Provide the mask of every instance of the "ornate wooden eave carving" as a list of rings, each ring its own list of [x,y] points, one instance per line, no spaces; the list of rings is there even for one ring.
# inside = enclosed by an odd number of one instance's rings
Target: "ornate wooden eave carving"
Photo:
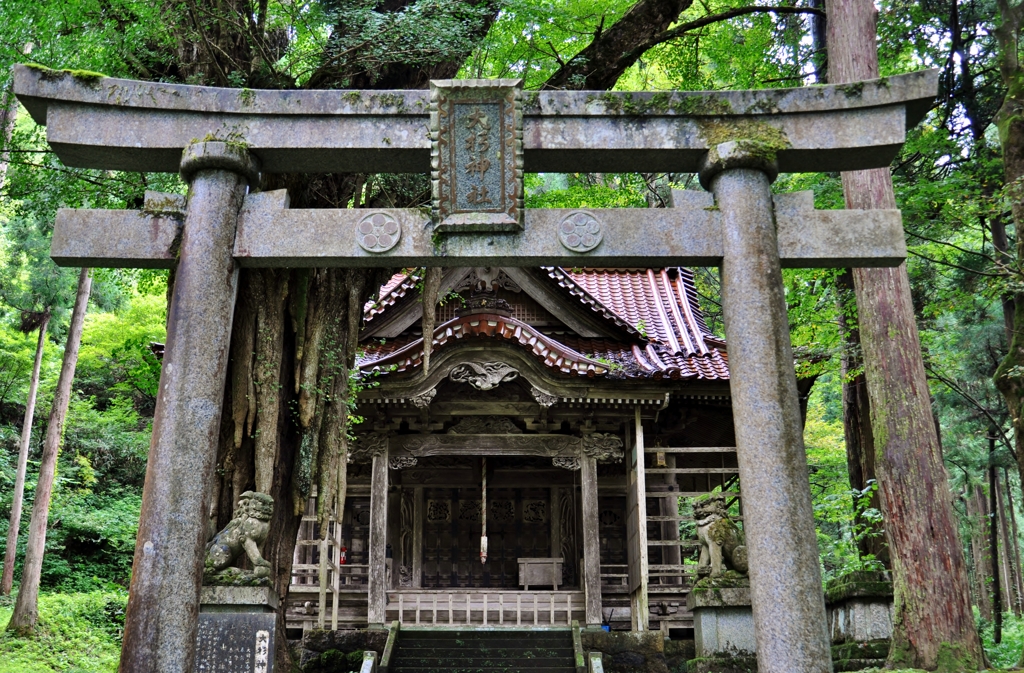
[[[493,389],[501,384],[518,378],[519,372],[515,367],[499,361],[490,362],[468,362],[452,367],[447,378],[454,382],[467,383],[477,390],[484,391]]]
[[[388,434],[383,431],[375,431],[358,435],[356,440],[350,449],[348,455],[348,462],[359,463],[365,463],[372,462],[373,458],[381,455],[388,449]]]
[[[540,405],[549,406],[558,398],[586,398],[590,387],[570,380],[558,380],[552,376],[551,368],[547,367],[519,348],[500,343],[468,342],[453,348],[438,350],[433,354],[430,371],[426,377],[404,378],[383,377],[379,386],[360,392],[360,399],[416,400],[417,408],[426,408],[434,398],[425,398],[457,368],[471,363],[481,365],[499,362],[508,366],[531,385],[531,392]]]
[[[623,442],[618,436],[607,433],[593,433],[582,436],[582,449],[584,454],[600,462],[621,462],[623,455]]]
[[[433,349],[440,350],[450,347],[461,339],[478,337],[500,339],[515,345],[541,359],[545,365],[563,373],[590,377],[607,375],[610,369],[609,365],[576,352],[533,327],[510,316],[493,313],[474,313],[469,315],[459,316],[437,327],[432,336]],[[423,342],[420,338],[377,360],[366,364],[362,368],[395,368],[398,373],[417,367],[422,360]]]
[[[448,434],[470,435],[468,434],[506,435],[511,434],[518,435],[522,434],[522,430],[514,424],[510,418],[502,416],[469,416],[464,418],[448,430]]]

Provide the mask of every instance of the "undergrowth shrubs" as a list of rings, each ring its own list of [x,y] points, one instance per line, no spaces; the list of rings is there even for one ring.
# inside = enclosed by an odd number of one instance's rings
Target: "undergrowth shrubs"
[[[0,631],[0,673],[115,673],[118,664],[127,598],[126,591],[68,594],[41,594],[39,600],[40,625],[34,635],[20,638],[6,630]],[[13,606],[13,599],[6,597],[0,605],[0,629],[8,623]]]

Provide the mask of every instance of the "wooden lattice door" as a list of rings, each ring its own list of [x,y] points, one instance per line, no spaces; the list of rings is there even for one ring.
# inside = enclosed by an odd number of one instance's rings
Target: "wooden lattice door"
[[[479,487],[453,489],[426,489],[423,544],[423,588],[485,587],[514,589],[518,587],[518,557],[550,557],[550,513],[549,490],[544,488],[488,488],[488,519],[489,556],[486,565],[480,562],[479,554],[481,527]]]

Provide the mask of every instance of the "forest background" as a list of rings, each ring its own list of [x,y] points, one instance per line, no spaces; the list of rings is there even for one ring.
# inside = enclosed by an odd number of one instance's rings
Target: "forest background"
[[[386,88],[390,81],[420,86],[438,72],[466,77],[523,77],[526,89],[549,87],[630,90],[715,90],[810,85],[828,81],[821,0],[790,0],[759,6],[739,0],[688,2],[609,0],[441,2],[437,0],[300,0],[270,1],[4,0],[0,5],[0,306],[0,536],[6,537],[21,430],[36,340],[26,316],[50,311],[32,439],[17,579],[33,496],[40,450],[74,300],[78,270],[56,268],[47,256],[54,215],[59,207],[139,208],[145,189],[185,192],[177,176],[93,171],[65,168],[46,147],[45,134],[8,95],[11,64],[29,62],[131,78],[255,88],[325,87]],[[877,42],[882,76],[929,67],[941,68],[940,96],[925,121],[914,130],[891,170],[911,254],[908,264],[922,348],[980,628],[994,664],[1015,663],[1024,645],[1024,627],[1019,624],[1024,594],[1019,547],[1024,503],[1012,441],[1013,423],[992,376],[1010,348],[1004,302],[1024,287],[995,117],[1008,91],[997,32],[1013,9],[994,0],[880,1]],[[53,492],[42,577],[41,628],[33,639],[0,634],[0,671],[115,671],[160,364],[149,345],[165,338],[166,272],[97,270]],[[881,564],[865,548],[882,515],[872,506],[873,484],[851,488],[844,435],[842,382],[859,375],[857,346],[844,336],[843,325],[856,321],[856,308],[837,270],[787,270],[784,277],[800,376],[815,377],[805,431],[822,567],[826,579]],[[695,188],[695,176],[680,174],[528,174],[528,207],[663,207],[671,187]],[[343,176],[332,182],[305,182],[305,200],[338,206],[423,204],[430,194],[424,176]],[[1002,644],[992,643],[992,566],[988,541],[990,471],[997,476],[998,563],[1008,623]],[[773,187],[776,191],[813,190],[817,208],[841,208],[844,200],[838,174],[784,175]],[[601,64],[640,12],[639,20],[663,23],[650,37],[636,41],[628,63]],[[715,268],[697,270],[702,303],[712,329],[722,332]],[[0,597],[0,624],[6,624],[13,600]],[[992,425],[999,428],[993,451],[987,436]]]

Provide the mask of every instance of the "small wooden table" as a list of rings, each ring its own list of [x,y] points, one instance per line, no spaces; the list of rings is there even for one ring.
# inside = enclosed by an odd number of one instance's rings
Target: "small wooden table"
[[[563,558],[518,558],[519,574],[519,584],[524,586],[524,590],[529,590],[530,585],[551,585],[553,590],[557,590],[562,578]]]

